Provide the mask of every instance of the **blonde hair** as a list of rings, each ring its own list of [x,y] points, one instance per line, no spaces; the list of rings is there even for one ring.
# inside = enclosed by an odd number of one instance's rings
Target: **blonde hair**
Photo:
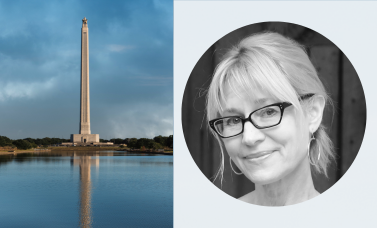
[[[250,88],[257,88],[268,94],[273,98],[280,101],[286,101],[292,103],[299,117],[298,121],[301,121],[304,116],[304,104],[310,105],[312,98],[300,103],[299,97],[306,94],[311,94],[320,95],[325,98],[325,103],[332,105],[331,100],[327,94],[324,87],[317,74],[316,70],[310,60],[303,46],[291,39],[283,36],[277,33],[269,32],[265,32],[252,35],[243,39],[240,43],[229,50],[216,68],[207,95],[207,119],[210,120],[217,118],[223,110],[223,105],[226,104],[225,88],[228,88],[238,96],[240,91],[249,96],[253,97],[254,90]],[[319,149],[321,153],[320,159],[314,165],[314,171],[327,175],[327,168],[334,156],[333,147],[332,142],[325,131],[325,127],[321,124],[317,131],[313,133],[315,138],[310,145],[310,155],[313,161],[317,161]],[[224,169],[224,154],[222,142],[218,135],[210,128],[212,133],[219,142],[221,153],[221,164],[214,178],[220,177],[222,182]]]

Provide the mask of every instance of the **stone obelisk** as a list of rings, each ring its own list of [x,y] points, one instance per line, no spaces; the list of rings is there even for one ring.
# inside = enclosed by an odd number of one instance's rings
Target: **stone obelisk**
[[[89,37],[88,30],[87,20],[85,17],[83,20],[81,32],[81,82],[80,117],[80,127],[79,134],[91,134],[90,125],[90,108],[89,85],[89,42],[88,35]]]
[[[90,107],[89,84],[89,38],[87,20],[85,17],[82,19],[81,40],[81,77],[80,100],[80,125],[79,134],[71,134],[71,142],[78,143],[99,143],[99,134],[91,134],[90,123]]]

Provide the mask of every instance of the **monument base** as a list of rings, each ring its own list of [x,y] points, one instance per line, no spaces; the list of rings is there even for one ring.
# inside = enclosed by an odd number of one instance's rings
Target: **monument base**
[[[70,141],[74,143],[99,143],[99,134],[71,134],[71,138]]]
[[[79,142],[81,143],[67,142],[63,142],[59,145],[62,146],[98,146],[103,147],[103,146],[107,147],[114,146],[114,143],[112,142],[106,142],[90,143],[83,143]]]

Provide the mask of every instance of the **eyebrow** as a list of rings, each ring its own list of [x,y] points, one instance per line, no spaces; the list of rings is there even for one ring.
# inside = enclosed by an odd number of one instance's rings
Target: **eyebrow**
[[[223,113],[233,113],[242,114],[242,110],[241,110],[237,108],[228,108],[224,109]],[[266,104],[267,102],[273,100],[270,98],[262,98],[255,100],[254,103],[257,104]]]
[[[267,102],[268,101],[273,100],[270,98],[261,98],[254,101],[255,104],[261,104],[262,102],[262,104]]]
[[[233,113],[242,114],[242,111],[236,108],[228,108],[230,109],[225,109],[223,113]]]

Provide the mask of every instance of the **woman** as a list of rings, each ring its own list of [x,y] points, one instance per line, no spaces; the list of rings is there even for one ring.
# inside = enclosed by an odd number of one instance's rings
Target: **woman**
[[[333,156],[332,144],[321,123],[324,109],[326,104],[331,102],[316,72],[303,47],[294,41],[276,33],[269,32],[256,34],[244,39],[227,53],[216,69],[207,96],[207,116],[212,132],[219,142],[222,155],[225,148],[230,158],[230,165],[235,173],[244,175],[255,184],[255,190],[241,197],[240,200],[254,204],[268,206],[278,206],[296,204],[310,199],[319,195],[314,186],[311,174],[311,170],[328,175],[326,170]],[[221,178],[224,170],[224,160],[222,156],[222,163],[216,176]]]

